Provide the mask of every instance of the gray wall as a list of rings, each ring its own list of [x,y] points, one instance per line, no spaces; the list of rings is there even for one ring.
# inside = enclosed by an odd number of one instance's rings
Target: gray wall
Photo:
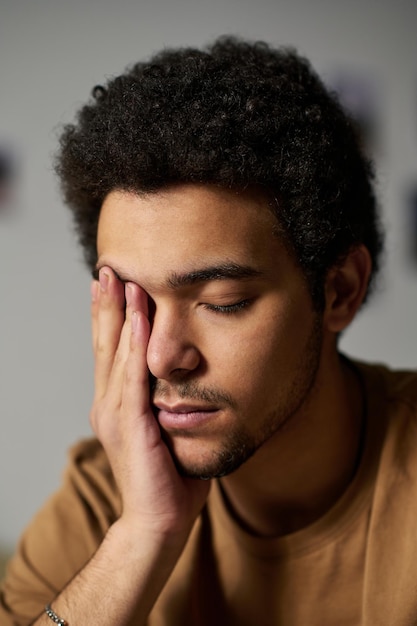
[[[120,0],[2,0],[0,15],[0,142],[10,141],[20,159],[20,174],[13,207],[0,217],[0,374],[2,434],[0,438],[0,553],[11,551],[23,527],[48,494],[57,487],[69,444],[89,432],[88,413],[92,390],[92,363],[89,333],[89,278],[73,239],[69,217],[61,202],[51,167],[51,158],[56,146],[56,128],[71,118],[76,108],[86,99],[93,85],[165,45],[204,43],[225,32],[297,46],[324,75],[338,68],[350,68],[373,78],[377,87],[380,130],[377,155],[380,194],[388,227],[388,253],[385,272],[378,294],[343,338],[343,347],[350,355],[385,361],[397,366],[415,366],[417,359],[417,268],[410,263],[406,252],[407,228],[404,192],[409,184],[417,182],[417,45],[416,28],[417,6],[414,0],[345,1],[327,0],[156,0],[146,1]]]

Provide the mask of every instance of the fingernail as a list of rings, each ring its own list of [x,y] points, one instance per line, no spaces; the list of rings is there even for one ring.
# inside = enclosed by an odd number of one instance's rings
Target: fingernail
[[[129,307],[131,305],[132,299],[132,286],[128,283],[126,283],[125,288],[125,295],[126,303]]]
[[[107,289],[109,280],[109,276],[105,271],[101,270],[100,269],[99,278],[99,279],[101,291],[105,292]]]
[[[131,322],[132,332],[136,332],[138,321],[138,316],[137,311],[133,311],[131,317]]]

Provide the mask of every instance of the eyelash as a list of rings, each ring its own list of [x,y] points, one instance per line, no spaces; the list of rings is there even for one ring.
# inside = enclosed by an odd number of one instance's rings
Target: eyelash
[[[250,305],[251,301],[249,299],[245,299],[233,304],[228,305],[224,305],[204,304],[204,307],[210,311],[221,314],[229,315],[238,313]]]
[[[236,314],[240,312],[251,304],[251,299],[245,299],[236,303],[228,305],[224,305],[204,304],[204,307],[208,310],[212,312],[225,315],[229,315]],[[92,277],[97,281],[99,277],[99,270],[95,268],[92,272]]]

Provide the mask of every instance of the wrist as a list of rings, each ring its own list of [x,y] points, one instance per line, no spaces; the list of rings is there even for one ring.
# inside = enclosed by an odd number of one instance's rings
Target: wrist
[[[179,556],[188,538],[191,528],[176,530],[170,528],[160,527],[157,523],[149,524],[138,521],[136,517],[122,514],[120,518],[109,528],[105,540],[115,544],[121,552],[125,552],[128,558],[135,559],[142,556],[145,549],[150,558],[158,559],[161,554],[166,559],[170,554],[175,560]]]

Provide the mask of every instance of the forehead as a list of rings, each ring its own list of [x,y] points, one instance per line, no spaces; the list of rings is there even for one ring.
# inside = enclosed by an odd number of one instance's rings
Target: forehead
[[[266,198],[255,192],[241,192],[197,185],[182,185],[156,193],[140,195],[129,192],[115,191],[109,194],[104,201],[100,216],[97,241],[99,265],[107,264],[117,269],[130,272],[134,280],[156,279],[166,271],[175,272],[191,271],[196,267],[213,265],[226,261],[265,269],[284,250],[280,238],[276,235],[277,223]]]

